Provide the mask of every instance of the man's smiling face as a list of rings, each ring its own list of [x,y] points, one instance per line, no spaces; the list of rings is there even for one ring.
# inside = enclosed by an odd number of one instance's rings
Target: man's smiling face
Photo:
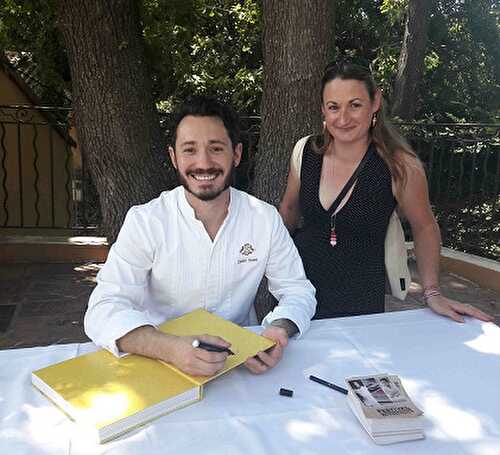
[[[171,149],[169,151],[172,162],[177,171],[180,182],[188,192],[200,200],[207,201],[215,199],[232,184],[233,170],[240,162],[242,148],[241,144],[233,145],[222,120],[217,117],[187,115],[182,119],[177,128],[176,135],[175,150]]]

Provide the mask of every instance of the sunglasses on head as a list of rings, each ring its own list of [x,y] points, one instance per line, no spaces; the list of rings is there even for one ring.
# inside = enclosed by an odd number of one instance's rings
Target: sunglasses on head
[[[342,56],[326,65],[324,72],[326,73],[331,72],[338,72],[347,67],[354,67],[360,70],[363,70],[371,74],[372,73],[371,62],[363,57],[354,57]]]

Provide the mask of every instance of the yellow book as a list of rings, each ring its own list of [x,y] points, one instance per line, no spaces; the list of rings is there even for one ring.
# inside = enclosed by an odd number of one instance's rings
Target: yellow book
[[[211,377],[197,377],[188,375],[169,364],[137,355],[131,355],[121,358],[117,358],[107,351],[103,350],[87,354],[43,368],[32,373],[32,384],[74,420],[90,429],[101,443],[112,439],[136,427],[201,399],[204,384],[245,362],[248,358],[273,346],[274,342],[202,309],[198,309],[180,317],[166,322],[160,326],[160,330],[166,333],[179,336],[188,335],[196,336],[206,334],[219,336],[230,342],[235,355],[229,356],[222,371]]]

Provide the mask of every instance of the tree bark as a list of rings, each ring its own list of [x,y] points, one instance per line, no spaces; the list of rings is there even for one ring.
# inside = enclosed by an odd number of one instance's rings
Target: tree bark
[[[279,203],[286,184],[290,156],[294,144],[300,137],[320,130],[320,79],[329,58],[329,52],[332,41],[332,26],[333,2],[329,0],[263,0],[263,54],[264,66],[263,93],[261,107],[261,128],[255,167],[255,177],[252,188],[255,195],[275,205]]]
[[[392,114],[404,120],[413,120],[417,110],[419,82],[423,74],[425,52],[427,41],[429,20],[431,11],[435,0],[409,0],[406,18],[404,37],[398,63],[398,70],[395,85]]]
[[[146,202],[174,184],[174,173],[166,164],[167,157],[151,89],[151,82],[145,58],[138,8],[135,0],[60,0],[57,5],[57,19],[67,49],[72,79],[73,106],[79,143],[98,193],[102,212],[104,229],[110,243],[114,242],[127,211],[132,205]]]
[[[329,0],[263,0],[263,51],[264,69],[263,92],[261,107],[261,126],[252,192],[258,197],[278,206],[285,188],[291,152],[296,141],[305,135],[321,131],[320,102],[320,79],[330,56],[332,33],[333,2]],[[255,305],[259,319],[265,315],[275,304],[261,285]]]

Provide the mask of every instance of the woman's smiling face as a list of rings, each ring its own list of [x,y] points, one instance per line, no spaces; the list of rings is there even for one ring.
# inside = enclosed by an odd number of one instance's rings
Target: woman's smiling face
[[[362,140],[368,140],[369,133],[373,116],[380,108],[380,91],[375,92],[374,101],[371,100],[367,89],[364,82],[352,79],[344,79],[336,78],[327,83],[323,91],[323,95],[322,112],[324,116],[326,128],[337,143],[345,143],[356,142]]]

